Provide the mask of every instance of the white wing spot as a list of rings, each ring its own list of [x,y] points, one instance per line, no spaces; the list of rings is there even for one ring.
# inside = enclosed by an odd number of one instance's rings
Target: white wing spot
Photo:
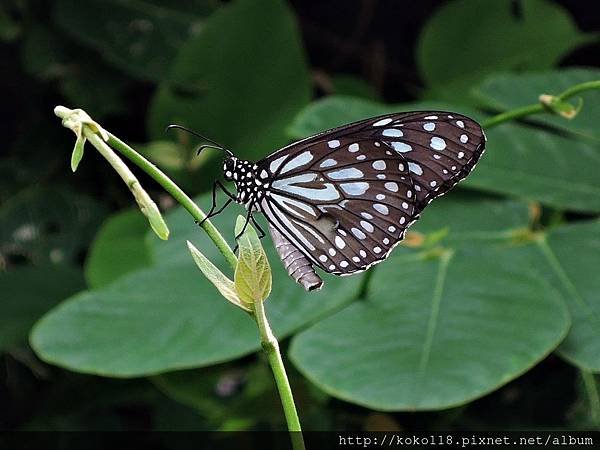
[[[384,174],[380,174],[376,175],[377,179],[386,179],[386,175]]]
[[[399,221],[399,222],[402,226],[406,221],[406,218],[403,216],[402,216]]]
[[[463,153],[462,151],[458,153],[458,158],[461,159],[464,157],[464,151]]]
[[[457,120],[456,123],[457,126],[461,128],[465,128],[463,127],[465,126],[463,121],[459,120]]]
[[[423,171],[420,165],[416,163],[410,162],[408,164],[409,167],[409,171],[414,173],[418,175],[422,175],[423,173]]]
[[[403,142],[392,142],[391,144],[394,149],[395,150],[400,153],[406,153],[412,151],[413,149],[411,146]]]
[[[364,155],[360,155],[355,158],[358,160],[362,160],[366,159],[366,156]]]
[[[365,230],[369,232],[373,232],[374,230],[374,228],[372,224],[368,222],[364,221],[360,221],[360,224]]]
[[[409,206],[407,202],[403,202],[402,204],[402,208],[404,209],[408,209],[408,205]]]
[[[361,212],[361,216],[367,219],[373,219],[373,215],[369,214],[371,213],[365,212]]]
[[[374,127],[383,126],[384,126],[392,122],[392,119],[390,118],[385,118],[378,121],[373,124]]]
[[[435,150],[440,151],[444,150],[446,148],[446,144],[445,140],[439,137],[436,136],[431,138],[430,147]]]
[[[327,257],[327,256],[323,254],[323,256],[322,254],[319,258],[319,260],[322,262],[326,262],[328,258]]]
[[[377,246],[373,248],[374,253],[378,254],[381,253],[381,248]]]
[[[353,153],[359,151],[360,148],[359,145],[360,144],[354,143],[350,145],[349,144],[348,151]]]
[[[353,183],[344,183],[340,184],[341,189],[347,194],[356,196],[363,195],[367,191],[369,187],[369,183],[363,182],[355,182]]]
[[[389,240],[388,238],[384,238],[383,241],[384,244],[387,245],[388,245],[390,241]]]
[[[360,258],[357,256],[353,256],[352,259],[354,262],[358,263],[360,262]]]
[[[389,210],[387,206],[382,204],[377,203],[373,205],[373,207],[374,209],[384,215],[388,215],[389,214]]]
[[[343,180],[352,179],[363,178],[364,176],[363,172],[355,168],[346,168],[331,172],[327,172],[327,176],[335,180]]]
[[[346,244],[344,240],[341,237],[337,236],[335,238],[335,243],[337,247],[341,249],[345,248]]]
[[[381,160],[378,160],[372,163],[372,167],[377,170],[384,170],[386,169],[386,165],[385,161]]]
[[[335,269],[335,265],[331,264],[333,265],[331,265],[327,268],[330,270],[334,270]]]
[[[384,187],[388,190],[392,192],[398,192],[398,184],[394,182],[386,182],[384,185]]]
[[[398,167],[401,172],[404,172],[405,168],[404,164],[403,163],[399,163],[399,166]]]
[[[306,151],[293,158],[283,166],[280,173],[282,174],[290,171],[307,164],[313,159],[313,155],[310,151]]]
[[[351,230],[354,235],[355,236],[359,239],[363,240],[367,237],[366,236],[360,229],[356,228],[352,228]]]
[[[336,148],[340,146],[340,141],[338,140],[330,140],[332,141],[328,141],[328,144],[329,148]]]
[[[402,131],[398,129],[385,129],[382,134],[383,136],[392,137],[401,137],[404,135]]]
[[[388,231],[393,233],[394,232],[396,231],[396,227],[394,226],[389,226],[388,229]]]
[[[260,174],[260,178],[263,179],[269,178],[268,177],[269,175],[267,171],[263,169]]]
[[[462,134],[460,137],[460,142],[463,143],[463,144],[468,142],[468,136],[466,134]]]
[[[364,258],[366,258],[367,254],[364,250],[361,249],[359,252],[360,255]]]
[[[438,183],[434,180],[435,181],[431,181],[430,184],[431,187],[435,187],[437,184]]]
[[[381,143],[380,145],[380,142],[377,141],[373,144],[377,147],[380,147]]]
[[[456,166],[452,166],[451,169],[452,170],[454,171],[458,168]]]
[[[381,200],[385,199],[385,195],[383,194],[377,194],[376,197],[377,200]]]
[[[269,167],[271,172],[271,173],[275,173],[281,165],[288,155],[285,155],[278,158],[271,162]]]
[[[407,190],[407,197],[410,198],[412,197],[412,192],[411,190]]]
[[[333,159],[329,158],[322,162],[319,167],[322,168],[332,167],[336,165],[337,165],[337,161]]]
[[[435,124],[436,123],[430,122],[423,124],[423,129],[430,132],[435,130]]]
[[[335,249],[331,248],[329,248],[328,252],[330,256],[335,256],[336,252],[337,253]]]
[[[346,261],[344,260],[339,263],[340,267],[344,268],[348,267],[349,263]]]
[[[342,229],[338,229],[338,233],[343,236],[347,236],[347,235],[346,231]]]
[[[434,159],[439,160],[441,159],[441,156],[437,154],[434,154],[433,157]]]
[[[426,120],[437,120],[438,118],[438,116],[434,115],[430,116],[427,116],[423,118]]]

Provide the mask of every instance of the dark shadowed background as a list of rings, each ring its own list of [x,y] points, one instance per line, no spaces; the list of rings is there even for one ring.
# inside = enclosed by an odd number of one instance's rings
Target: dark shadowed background
[[[225,271],[226,264],[206,236],[157,184],[138,170],[136,174],[167,216],[172,238],[163,243],[153,235],[125,185],[89,144],[76,174],[68,165],[75,138],[52,112],[55,105],[85,109],[94,119],[156,163],[207,210],[211,201],[205,194],[220,171],[222,155],[208,150],[196,158],[197,138],[183,133],[164,133],[165,126],[176,122],[215,139],[245,158],[258,159],[293,140],[343,123],[392,111],[438,108],[465,113],[483,122],[496,113],[537,102],[539,94],[557,94],[577,83],[600,79],[600,16],[593,2],[536,0],[303,1],[9,0],[0,5],[2,148],[0,163],[0,430],[277,430],[286,427],[274,383],[251,320],[222,299],[196,269],[184,243],[187,238]],[[467,182],[429,207],[414,230],[413,246],[403,246],[367,276],[328,278],[321,293],[307,294],[286,276],[268,238],[264,241],[273,269],[273,292],[266,306],[282,345],[304,428],[312,430],[398,430],[599,429],[600,403],[596,372],[600,371],[600,222],[600,92],[584,92],[582,112],[572,121],[546,114],[488,129],[488,151]],[[214,221],[231,244],[238,206],[232,206]],[[453,250],[450,260],[440,257],[439,249]]]

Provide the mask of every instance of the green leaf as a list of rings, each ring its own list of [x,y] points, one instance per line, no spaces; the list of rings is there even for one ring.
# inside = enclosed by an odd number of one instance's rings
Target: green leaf
[[[90,248],[85,267],[86,281],[91,288],[98,288],[109,284],[115,280],[138,269],[149,266],[152,262],[145,238],[148,227],[146,218],[136,209],[123,211],[112,215],[103,223]]]
[[[488,135],[487,149],[480,162],[473,172],[461,186],[476,188],[492,192],[507,194],[529,200],[536,200],[546,205],[566,210],[600,212],[600,178],[589,168],[597,166],[600,159],[600,146],[590,143],[570,139],[541,130],[512,124],[506,124],[489,130]]]
[[[229,279],[196,248],[188,240],[187,244],[195,263],[209,281],[218,289],[222,296],[235,305],[247,311],[251,311],[249,307],[243,303],[236,289],[234,282]]]
[[[379,410],[424,410],[446,408],[462,404],[488,393],[518,376],[542,359],[557,346],[566,334],[569,324],[568,313],[558,293],[523,259],[514,259],[509,249],[481,248],[448,252],[437,258],[422,259],[417,256],[395,255],[379,267],[372,277],[367,301],[355,303],[294,337],[290,350],[291,359],[301,372],[322,389],[338,398]]]
[[[181,1],[171,2],[167,5],[150,1],[120,0],[88,0],[83,8],[76,0],[61,0],[56,3],[53,13],[54,21],[66,32],[82,43],[96,50],[108,61],[129,74],[142,79],[160,80],[165,77],[177,50],[189,37],[197,34],[202,27],[203,17],[213,8],[204,6],[196,2],[192,5],[188,2]]]
[[[475,119],[481,118],[482,114],[468,107],[440,102],[418,102],[399,104],[385,104],[355,97],[345,96],[330,96],[312,103],[299,112],[287,131],[291,137],[298,138],[309,136],[328,129],[355,121],[394,112],[421,110],[447,110],[462,113]]]
[[[236,290],[241,300],[247,305],[251,305],[257,302],[262,302],[270,295],[272,284],[272,277],[269,262],[256,232],[252,226],[248,224],[243,234],[238,238],[239,252],[238,263],[235,272],[234,280]],[[242,232],[246,223],[246,218],[240,215],[237,219],[235,229],[236,237]]]
[[[203,254],[226,274],[229,267],[214,245],[183,209],[178,208],[166,218],[173,235],[169,241],[161,241],[149,232],[154,266],[128,274],[101,288],[74,296],[54,309],[37,323],[31,339],[34,349],[43,360],[77,371],[115,376],[140,376],[185,368],[201,367],[238,358],[259,349],[259,342],[255,323],[248,316],[224,301],[211,283],[199,274],[187,250],[185,240],[191,240]],[[271,243],[265,244],[272,263],[273,285],[270,300],[265,305],[274,333],[282,339],[309,323],[351,301],[356,297],[362,277],[343,278],[324,275],[326,286],[319,292],[307,293],[288,276]],[[214,223],[221,230],[231,229],[237,215],[236,208],[232,206],[215,218]],[[198,202],[203,205],[210,203],[210,196],[204,196]]]
[[[428,234],[445,229],[449,232],[444,238],[444,244],[458,245],[467,242],[502,241],[513,236],[515,232],[528,226],[528,206],[522,202],[500,201],[475,194],[462,191],[454,191],[429,205],[420,218],[410,230]]]
[[[0,351],[4,351],[26,342],[29,331],[33,324],[47,311],[65,298],[82,289],[84,285],[81,271],[70,267],[57,265],[53,266],[33,267],[18,268],[9,272],[0,273],[0,292],[2,292],[2,299],[0,303]]]
[[[240,156],[252,159],[287,142],[284,129],[299,109],[309,102],[310,82],[299,35],[292,13],[282,0],[264,0],[260,2],[249,0],[238,0],[220,9],[207,20],[200,33],[182,46],[175,60],[168,80],[162,83],[152,103],[149,121],[149,133],[157,139],[164,137],[163,130],[168,123],[179,123],[204,134],[236,150]]]
[[[78,136],[72,153],[71,162],[71,168],[73,172],[75,172],[80,162],[83,157],[84,151],[84,147],[86,142],[86,138],[82,136]]]
[[[567,54],[581,44],[597,39],[596,35],[587,35],[580,32],[563,7],[544,0],[531,0],[519,3],[520,14],[513,13],[514,2],[503,0],[491,2],[484,0],[456,0],[447,3],[434,13],[423,29],[417,49],[417,57],[420,70],[428,86],[434,89],[438,96],[455,99],[465,99],[471,87],[477,84],[488,74],[504,70],[545,69],[553,67]]]
[[[538,101],[539,95],[544,94],[558,95],[568,88],[581,83],[600,79],[600,70],[596,69],[572,68],[558,70],[517,75],[507,74],[497,74],[486,79],[474,93],[484,106],[502,111],[513,109]],[[572,100],[579,98],[583,99],[583,109],[574,119],[569,120],[550,114],[539,114],[527,118],[531,121],[547,125],[583,136],[600,140],[600,131],[598,125],[600,118],[600,90],[591,90],[582,93]]]
[[[548,233],[546,238],[536,241],[538,251],[546,262],[548,268],[544,272],[547,276],[562,293],[567,302],[572,319],[572,325],[568,335],[558,350],[559,354],[582,369],[600,372],[600,296],[600,280],[597,275],[597,269],[600,265],[600,221],[591,221],[560,227]]]
[[[22,256],[35,263],[49,263],[76,262],[79,255],[88,245],[105,213],[105,208],[90,197],[79,193],[75,194],[64,188],[52,186],[30,188],[14,196],[4,203],[0,209],[0,252],[6,256],[15,255]]]

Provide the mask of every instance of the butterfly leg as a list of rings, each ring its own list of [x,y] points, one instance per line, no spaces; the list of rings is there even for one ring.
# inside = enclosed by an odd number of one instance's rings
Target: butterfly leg
[[[250,219],[259,232],[259,239],[260,239],[264,238],[266,234],[262,228],[256,220],[252,214],[250,217]]]
[[[212,204],[210,209],[206,217],[197,224],[201,226],[204,222],[210,218],[219,214],[235,199],[235,195],[229,192],[220,181],[217,180],[213,185],[212,194]],[[217,188],[220,188],[229,198],[223,206],[216,211],[214,210],[217,206],[216,196],[217,194]]]
[[[235,254],[235,252],[236,252],[239,246],[238,247],[237,241],[245,231],[251,220],[254,221],[252,214],[252,210],[253,204],[249,204],[248,211],[244,225],[241,231],[235,236],[236,244],[236,245],[233,250]]]

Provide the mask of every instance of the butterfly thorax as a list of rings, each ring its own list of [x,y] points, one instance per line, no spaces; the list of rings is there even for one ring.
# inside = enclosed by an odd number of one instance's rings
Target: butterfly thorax
[[[237,157],[229,157],[224,163],[224,176],[227,181],[233,181],[236,187],[237,194],[235,200],[237,203],[242,204],[248,207],[252,205],[256,206],[263,196],[265,185],[256,175],[257,165],[249,161],[236,158]]]

